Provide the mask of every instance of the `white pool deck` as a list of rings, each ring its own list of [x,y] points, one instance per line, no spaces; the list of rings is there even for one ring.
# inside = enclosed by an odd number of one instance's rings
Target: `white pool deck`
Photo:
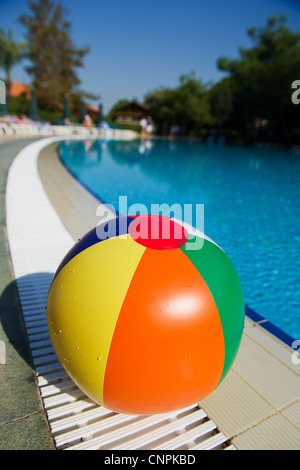
[[[65,136],[45,138],[25,147],[14,160],[8,176],[6,200],[7,216],[7,231],[14,274],[16,279],[28,337],[32,353],[38,384],[55,442],[58,449],[161,449],[208,449],[213,448],[242,449],[300,449],[300,354],[264,328],[267,324],[266,320],[253,321],[247,316],[240,350],[231,370],[218,389],[198,405],[177,413],[151,417],[129,417],[110,413],[95,405],[80,392],[63,370],[55,355],[48,334],[44,309],[51,277],[65,254],[77,239],[98,223],[96,212],[99,202],[74,179],[55,155],[55,143]]]

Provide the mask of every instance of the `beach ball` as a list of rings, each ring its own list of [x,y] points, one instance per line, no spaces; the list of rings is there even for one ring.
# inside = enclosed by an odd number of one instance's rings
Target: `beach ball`
[[[226,253],[215,243],[201,232],[175,219],[163,216],[140,215],[117,217],[96,227],[79,240],[62,261],[53,278],[47,300],[47,320],[50,337],[58,358],[71,378],[85,394],[95,402],[114,412],[143,415],[167,412],[180,409],[198,402],[214,391],[229,371],[238,351],[244,324],[244,301],[240,282],[236,271]]]

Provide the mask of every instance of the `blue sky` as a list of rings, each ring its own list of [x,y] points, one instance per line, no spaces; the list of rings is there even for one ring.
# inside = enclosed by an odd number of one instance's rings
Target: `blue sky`
[[[85,69],[77,69],[81,82],[81,88],[99,95],[104,106],[104,112],[108,112],[112,105],[121,98],[136,98],[142,101],[146,93],[161,87],[176,87],[180,75],[188,73],[193,70],[205,83],[219,80],[225,75],[217,70],[216,61],[219,56],[238,57],[238,46],[251,47],[251,42],[246,32],[249,27],[265,25],[267,18],[285,13],[288,20],[288,26],[294,31],[300,31],[300,1],[294,0],[162,0],[60,0],[68,11],[68,19],[72,24],[71,33],[76,46],[89,45],[92,51],[85,57]],[[0,28],[6,30],[13,29],[16,40],[23,40],[25,31],[17,20],[18,16],[28,10],[27,0],[0,0]],[[25,61],[12,70],[13,81],[21,81],[30,84],[30,78],[24,70]]]

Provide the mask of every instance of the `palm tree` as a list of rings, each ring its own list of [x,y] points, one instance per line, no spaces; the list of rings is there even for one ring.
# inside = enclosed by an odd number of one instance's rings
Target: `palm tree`
[[[10,100],[10,91],[12,82],[11,79],[11,71],[12,67],[23,59],[25,52],[28,47],[28,43],[23,41],[19,42],[15,42],[13,36],[12,30],[9,31],[7,36],[4,31],[0,29],[0,66],[4,69],[6,76],[5,78],[8,101]]]

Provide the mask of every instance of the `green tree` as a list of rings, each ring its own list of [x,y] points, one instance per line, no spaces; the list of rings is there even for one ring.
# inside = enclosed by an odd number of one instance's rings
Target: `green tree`
[[[240,121],[243,125],[245,130],[253,128],[253,123],[257,117],[263,117],[269,121],[269,129],[274,135],[279,135],[288,148],[292,142],[292,130],[297,121],[296,114],[300,112],[291,102],[291,85],[294,80],[300,77],[300,33],[291,32],[287,27],[285,15],[279,17],[273,17],[268,20],[266,26],[259,28],[254,27],[249,29],[248,33],[254,43],[254,47],[250,49],[239,48],[240,58],[235,60],[222,57],[218,60],[218,67],[229,74],[234,92],[234,111],[239,115]]]
[[[130,103],[130,101],[128,99],[124,98],[120,99],[112,106],[112,107],[110,111],[110,112],[117,108],[122,107],[120,106],[124,106]]]
[[[173,89],[167,88],[158,90],[148,93],[145,97],[145,102],[150,106],[153,117],[158,128],[158,132],[162,134],[168,133],[172,125],[178,125],[180,129],[180,134],[192,136],[197,135],[203,126],[212,124],[212,120],[210,110],[210,105],[207,93],[207,87],[202,84],[201,80],[197,79],[194,72],[189,73],[191,74],[182,75],[179,80],[179,86]]]
[[[65,19],[66,11],[60,3],[49,0],[28,1],[30,13],[22,15],[19,20],[23,26],[27,29],[26,37],[30,45],[27,56],[31,63],[26,69],[29,74],[32,78],[33,85],[36,90],[38,100],[43,108],[53,111],[62,109],[64,95],[72,93],[80,82],[76,69],[83,66],[83,58],[89,51],[88,47],[77,48],[72,41],[70,34],[70,23]]]
[[[12,67],[22,60],[25,54],[28,44],[23,41],[15,43],[12,30],[9,31],[7,36],[3,30],[0,30],[0,67],[4,68],[5,74],[6,87],[7,95],[7,100],[10,105],[10,93],[12,81],[11,78],[11,73]]]
[[[155,121],[156,128],[156,132],[159,134],[165,135],[168,133],[171,126],[175,120],[175,111],[173,105],[175,97],[174,94],[174,90],[167,88],[149,92],[145,97],[145,102],[149,107],[151,109],[151,113]]]
[[[228,76],[222,80],[211,87],[208,93],[208,97],[210,104],[212,118],[219,131],[228,121],[233,111],[233,97],[234,93],[233,84],[232,80]]]
[[[184,134],[192,136],[196,135],[201,129],[204,126],[212,124],[210,105],[207,93],[208,87],[203,84],[201,80],[196,79],[195,73],[191,72],[190,74],[182,75],[179,80],[181,84],[175,90],[175,97],[174,108],[177,122],[174,124],[178,124]]]

